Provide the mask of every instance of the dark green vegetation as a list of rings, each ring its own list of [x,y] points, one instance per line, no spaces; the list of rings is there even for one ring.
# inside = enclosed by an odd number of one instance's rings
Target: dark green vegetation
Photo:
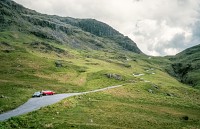
[[[172,61],[172,63],[170,67],[168,67],[167,71],[172,75],[176,77],[180,81],[184,83],[188,84],[194,87],[199,89],[200,87],[200,45],[199,45],[192,47],[180,53],[173,57],[171,57],[168,59]]]
[[[187,50],[174,57],[152,57],[150,58],[142,53],[137,47],[135,43],[109,26],[96,20],[88,19],[83,19],[66,18],[55,16],[44,15],[28,9],[8,0],[0,0],[0,57],[1,61],[0,66],[0,109],[1,113],[15,108],[28,100],[35,91],[44,90],[52,90],[58,93],[78,92],[91,90],[119,84],[126,84],[122,87],[98,93],[93,93],[69,98],[58,103],[24,115],[23,116],[15,117],[0,123],[0,128],[4,129],[15,128],[82,128],[103,128],[107,129],[128,128],[200,128],[200,90],[181,83],[182,81],[199,87],[199,73],[198,52],[199,46]],[[181,82],[172,77],[167,74],[166,69],[170,73],[178,78]],[[192,83],[186,80],[193,77]]]

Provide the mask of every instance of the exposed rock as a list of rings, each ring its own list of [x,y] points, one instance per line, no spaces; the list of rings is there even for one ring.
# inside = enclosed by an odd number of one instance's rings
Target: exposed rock
[[[152,89],[148,89],[149,94],[150,93],[153,93],[153,90]]]
[[[154,84],[151,86],[157,89],[158,89],[160,88],[156,85]]]
[[[175,96],[171,93],[166,93],[167,96],[173,96],[171,97]]]
[[[145,74],[134,73],[136,74],[133,74],[133,76],[137,77],[142,76]]]
[[[3,95],[1,95],[0,98],[5,98],[5,96]]]
[[[144,80],[144,82],[149,83],[147,82],[151,82],[152,81]]]
[[[93,123],[93,119],[90,119],[90,122]]]
[[[109,78],[113,78],[117,80],[123,80],[122,76],[117,74],[115,74],[109,73],[105,75]]]
[[[62,54],[67,55],[68,53],[64,50],[49,44],[45,42],[34,42],[30,43],[30,45],[31,47],[40,51],[44,53],[53,52],[55,52],[57,54]]]
[[[56,61],[55,63],[56,67],[63,67],[62,63],[60,61]]]

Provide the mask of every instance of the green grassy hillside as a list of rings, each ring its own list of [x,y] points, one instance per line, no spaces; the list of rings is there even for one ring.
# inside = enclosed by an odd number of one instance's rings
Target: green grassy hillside
[[[179,80],[184,83],[188,84],[194,87],[199,89],[200,87],[200,56],[199,58],[200,52],[200,45],[198,45],[193,47],[192,47],[181,52],[175,56],[168,58],[172,61],[172,65],[168,67],[167,71],[173,76],[175,76]]]
[[[136,67],[126,68],[116,66],[112,63],[107,64],[104,66],[109,66],[116,69],[118,67],[117,73],[126,77],[126,82],[120,81],[110,84],[105,84],[108,85],[124,83],[126,84],[122,87],[101,92],[78,96],[69,98],[51,106],[46,107],[28,114],[12,118],[5,122],[2,122],[0,126],[2,129],[17,128],[55,128],[59,129],[72,128],[82,129],[83,128],[88,129],[92,128],[111,129],[122,128],[126,129],[133,128],[186,128],[200,128],[200,106],[199,95],[200,91],[182,84],[164,72],[159,67],[155,67],[156,64],[149,65],[146,61],[142,60],[136,63],[131,60],[130,64]],[[91,87],[96,88],[100,82],[100,87],[108,80],[100,79],[102,74],[98,72],[86,77],[92,80],[87,79],[87,83],[92,84]],[[133,77],[131,73],[144,73],[144,75],[140,77]],[[98,66],[95,66],[95,68],[89,67],[92,71],[95,69],[102,69]],[[101,61],[97,63],[103,64],[103,62]],[[87,87],[88,85],[83,86]]]
[[[123,61],[134,51],[137,53],[141,53],[134,42],[109,26],[98,21],[93,21],[93,25],[83,28],[87,21],[85,20],[46,15],[27,9],[20,5],[10,0],[2,0],[0,3],[0,55],[2,63],[0,69],[1,73],[0,77],[1,89],[0,93],[2,97],[1,101],[0,112],[4,112],[18,106],[26,101],[34,91],[45,89],[49,89],[54,90],[59,93],[64,92],[73,92],[84,91],[121,83],[122,80],[108,79],[105,74],[115,72],[117,73],[116,69],[120,67],[130,67],[130,65]],[[121,37],[117,42],[111,38],[114,37]],[[122,43],[122,39],[127,39],[128,43]],[[105,81],[102,86],[100,81]],[[89,32],[91,29],[96,31]],[[92,77],[95,74],[96,78]],[[127,44],[124,47],[123,44]],[[129,52],[125,52],[129,49]],[[113,62],[114,66],[111,65]],[[89,22],[93,20],[88,20]]]
[[[23,7],[9,0],[0,0],[0,57],[1,61],[0,66],[0,112],[2,113],[15,108],[27,101],[35,91],[46,90],[52,90],[58,93],[66,93],[87,91],[115,85],[124,84],[124,86],[115,89],[73,97],[65,99],[58,103],[24,115],[11,118],[8,120],[0,123],[0,129],[20,128],[24,129],[31,128],[46,128],[63,129],[70,128],[85,129],[92,129],[96,128],[103,129],[110,129],[155,128],[189,128],[200,128],[200,91],[178,81],[166,72],[166,65],[169,73],[174,73],[172,66],[177,62],[183,63],[192,62],[192,68],[198,68],[198,46],[190,49],[191,53],[186,56],[184,52],[170,58],[154,57],[150,58],[139,50],[134,42],[109,26],[101,22],[91,19],[82,19],[66,18],[41,14]],[[197,79],[200,75],[194,71],[196,75]],[[189,55],[192,57],[185,58]]]

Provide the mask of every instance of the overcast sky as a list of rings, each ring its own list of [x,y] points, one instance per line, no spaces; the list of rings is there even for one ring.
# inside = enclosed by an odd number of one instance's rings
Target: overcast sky
[[[108,24],[119,31],[123,34],[130,37],[134,41],[136,42],[138,46],[143,52],[147,54],[156,56],[161,55],[173,55],[189,47],[196,45],[200,43],[200,0],[13,0],[28,8],[33,9],[39,12],[47,14],[55,14],[61,16],[68,16],[76,18],[93,18]]]

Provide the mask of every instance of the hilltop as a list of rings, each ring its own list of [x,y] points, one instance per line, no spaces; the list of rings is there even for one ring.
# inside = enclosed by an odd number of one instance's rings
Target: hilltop
[[[62,44],[74,49],[87,50],[87,51],[92,50],[106,50],[113,51],[126,50],[137,53],[142,53],[137,46],[136,43],[126,36],[123,35],[108,25],[93,19],[78,19],[67,17],[63,17],[47,15],[41,14],[26,8],[12,1],[8,0],[4,0],[0,2],[1,10],[1,31],[16,31],[16,33],[29,34],[30,36],[34,36],[38,38],[52,40],[58,44]]]

